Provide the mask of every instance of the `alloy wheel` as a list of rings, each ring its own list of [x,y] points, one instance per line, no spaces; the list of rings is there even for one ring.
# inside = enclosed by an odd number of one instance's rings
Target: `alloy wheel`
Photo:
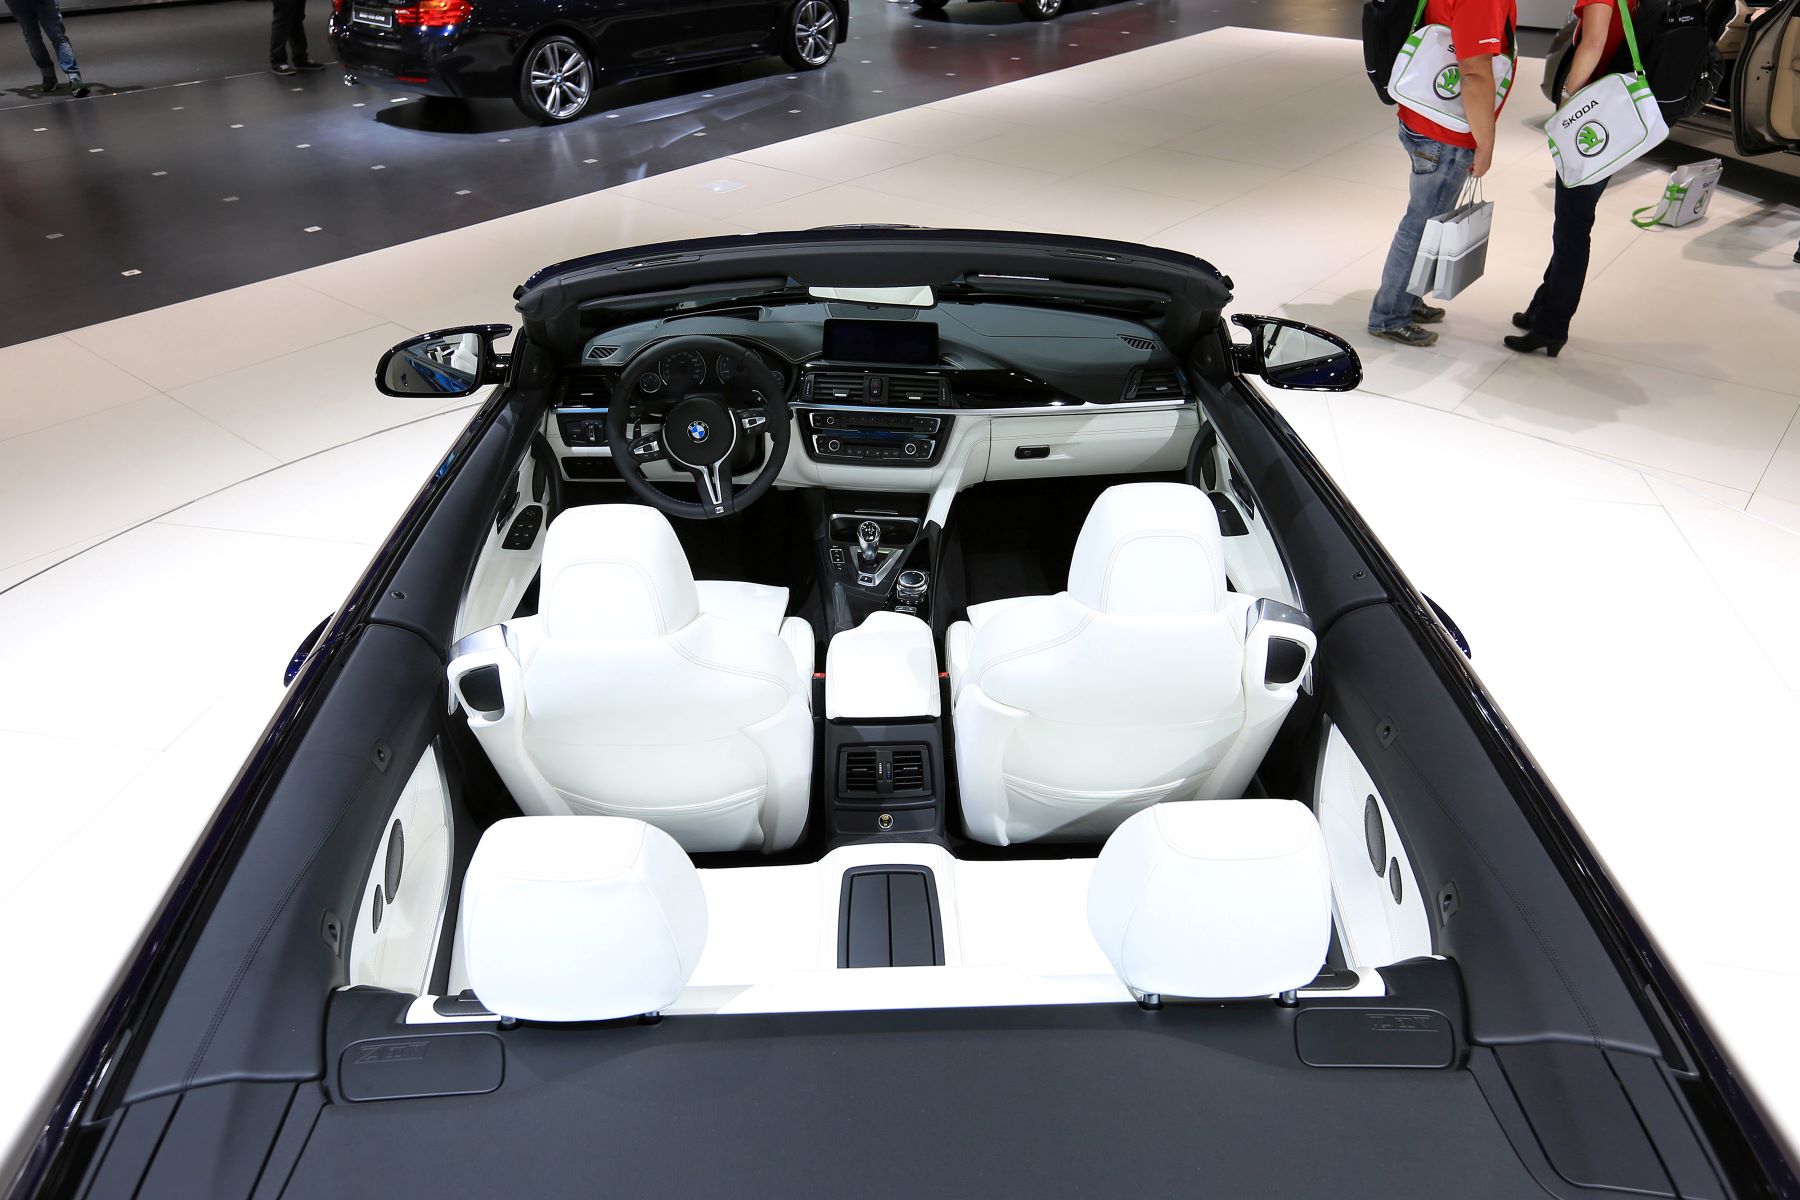
[[[550,119],[560,121],[579,115],[587,105],[592,94],[593,68],[582,48],[566,37],[554,37],[543,42],[533,53],[527,65],[528,87],[535,102]]]
[[[1052,18],[1060,12],[1063,5],[1063,0],[1023,0],[1022,8],[1027,19],[1044,20]]]
[[[802,0],[796,7],[794,17],[794,42],[800,57],[810,66],[821,66],[831,58],[836,41],[837,27],[837,15],[828,0]]]

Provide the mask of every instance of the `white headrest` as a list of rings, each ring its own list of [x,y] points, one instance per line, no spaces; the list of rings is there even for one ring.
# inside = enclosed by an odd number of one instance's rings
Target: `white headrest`
[[[1162,803],[1133,815],[1118,827],[1103,847],[1092,875],[1088,897],[1089,927],[1122,980],[1137,992],[1183,997],[1235,998],[1271,995],[1310,983],[1325,964],[1332,926],[1329,866],[1320,827],[1310,810],[1298,802],[1275,799],[1237,799]]]
[[[670,835],[635,819],[591,816],[533,816],[500,820],[484,833],[465,876],[461,915],[467,974],[471,988],[488,1009],[502,1016],[545,1021],[594,1021],[646,1014],[667,1007],[679,996],[697,964],[707,938],[708,912],[697,870]]]
[[[609,504],[574,507],[554,518],[546,534],[539,610],[549,637],[607,640],[633,640],[665,636],[686,627],[698,613],[697,595],[687,558],[666,516],[656,509],[640,505]]]
[[[1140,483],[1111,486],[1096,500],[1080,532],[1071,563],[1068,591],[1076,600],[1098,611],[1122,615],[1179,615],[1216,612],[1224,605],[1227,590],[1220,527],[1212,501],[1199,489],[1178,483]]]

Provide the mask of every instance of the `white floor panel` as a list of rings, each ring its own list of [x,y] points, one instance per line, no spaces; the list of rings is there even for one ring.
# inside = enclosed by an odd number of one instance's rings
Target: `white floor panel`
[[[1238,282],[1238,311],[1285,311],[1352,337],[1369,363],[1363,394],[1283,397],[1279,403],[1410,573],[1457,617],[1475,644],[1476,664],[1752,1080],[1790,1132],[1800,1128],[1800,1064],[1766,997],[1794,976],[1766,965],[1794,920],[1788,862],[1800,825],[1790,746],[1800,722],[1800,640],[1791,627],[1800,572],[1800,362],[1793,349],[1800,214],[1722,191],[1709,219],[1682,230],[1635,231],[1625,216],[1660,193],[1659,172],[1624,172],[1602,203],[1587,298],[1561,359],[1517,359],[1498,346],[1549,254],[1550,197],[1536,62],[1522,62],[1486,194],[1498,205],[1488,278],[1455,301],[1435,352],[1372,344],[1361,331],[1408,171],[1387,110],[1369,97],[1356,43],[1230,28],[801,139],[224,294],[0,351],[0,621],[17,634],[0,644],[0,751],[7,771],[0,954],[57,981],[56,1003],[9,988],[0,1015],[35,1031],[0,1050],[0,1128],[16,1129],[75,1043],[275,703],[288,652],[339,599],[465,419],[379,397],[369,384],[378,350],[407,331],[512,319],[510,290],[541,265],[594,250],[690,236],[860,221],[1014,226],[1140,237],[1209,257]],[[978,867],[958,879],[995,917],[957,931],[968,962],[989,961],[996,996],[1017,994],[1004,956],[1062,953],[1072,914],[1020,908]],[[1681,321],[1653,302],[1674,279],[1682,289]],[[61,921],[35,920],[53,896]]]

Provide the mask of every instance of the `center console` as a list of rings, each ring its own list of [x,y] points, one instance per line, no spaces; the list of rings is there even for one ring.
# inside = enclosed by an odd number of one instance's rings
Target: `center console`
[[[931,629],[918,617],[878,610],[855,628],[836,633],[827,647],[822,762],[833,837],[859,840],[896,836],[909,840],[942,837],[945,827],[944,757],[939,720],[941,709],[939,674]]]
[[[822,493],[815,514],[819,532],[820,576],[823,581],[830,635],[858,627],[871,612],[894,612],[932,622],[931,600],[937,530],[926,521],[926,497],[914,494]]]

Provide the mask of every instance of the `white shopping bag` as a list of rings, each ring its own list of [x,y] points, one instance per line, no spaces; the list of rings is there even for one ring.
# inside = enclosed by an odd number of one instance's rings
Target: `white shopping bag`
[[[1673,171],[1659,204],[1634,210],[1631,222],[1640,228],[1649,228],[1657,226],[1680,227],[1701,219],[1705,214],[1722,173],[1722,161],[1714,158],[1680,166]]]
[[[1437,296],[1445,299],[1454,298],[1484,274],[1492,222],[1493,203],[1483,200],[1478,179],[1468,201],[1443,218],[1434,291]]]
[[[1448,25],[1432,24],[1417,28],[1404,45],[1390,75],[1389,92],[1397,103],[1450,130],[1466,133],[1470,131],[1463,105],[1461,71]],[[1493,57],[1496,113],[1503,104],[1513,82],[1513,57],[1501,53]]]
[[[1551,117],[1545,128],[1558,175],[1565,186],[1579,186],[1604,180],[1667,138],[1668,131],[1661,109],[1646,79],[1632,23],[1629,3],[1617,6],[1636,74],[1609,74],[1593,82],[1568,99]]]
[[[1427,223],[1422,234],[1419,249],[1415,258],[1407,289],[1410,294],[1422,297],[1429,294],[1434,288],[1438,253],[1443,231],[1442,217],[1432,217]]]

